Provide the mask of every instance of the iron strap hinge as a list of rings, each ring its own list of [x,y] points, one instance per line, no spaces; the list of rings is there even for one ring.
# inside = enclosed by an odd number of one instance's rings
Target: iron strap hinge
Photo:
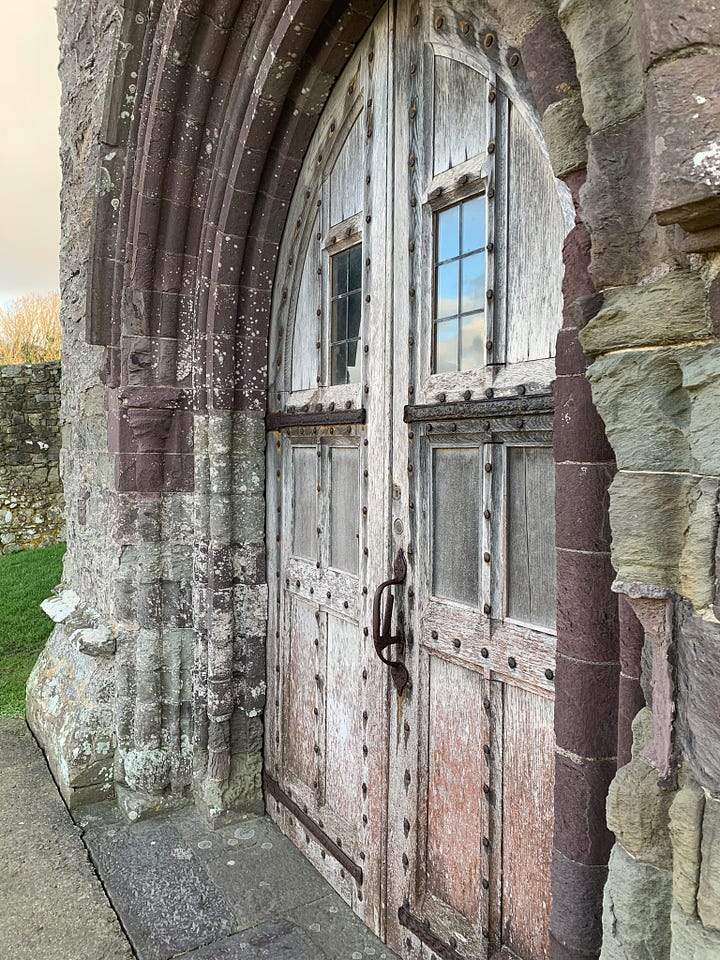
[[[403,905],[398,910],[398,918],[400,925],[406,928],[443,960],[467,960],[450,944],[440,939],[430,928],[429,923],[411,914],[407,906]]]

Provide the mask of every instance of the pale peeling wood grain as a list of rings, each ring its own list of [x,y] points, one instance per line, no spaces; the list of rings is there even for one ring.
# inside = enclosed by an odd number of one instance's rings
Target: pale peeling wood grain
[[[327,616],[327,677],[325,715],[326,729],[325,787],[327,804],[349,824],[359,824],[361,814],[362,750],[362,683],[363,653],[360,632],[356,623],[342,620],[334,616]]]
[[[316,216],[313,222],[304,259],[295,308],[292,336],[292,354],[291,363],[293,391],[315,389],[317,385],[316,379],[319,373],[319,352],[316,346],[319,335],[319,322],[317,314],[322,302],[322,292],[318,268],[320,264],[320,248],[315,238],[318,220]]]
[[[486,775],[481,729],[477,721],[477,707],[482,701],[482,682],[480,677],[437,657],[430,657],[429,719],[431,741],[429,759],[427,820],[427,858],[428,892],[454,908],[469,921],[477,923],[480,914],[482,861],[482,837],[486,834],[487,814],[482,788]]]
[[[364,143],[365,137],[364,122],[364,113],[361,113],[353,125],[341,149],[329,178],[330,210],[329,226],[337,225],[363,209],[364,161]]]
[[[554,356],[556,336],[562,322],[562,247],[566,229],[554,177],[545,152],[519,112],[510,108],[509,149],[507,283],[507,362],[512,363]]]
[[[316,702],[316,688],[317,656],[314,641],[318,631],[314,608],[296,599],[288,600],[288,626],[285,667],[286,675],[292,676],[293,682],[285,686],[284,735],[283,751],[285,764],[301,781],[311,784],[314,778],[315,758],[315,722],[313,708]]]
[[[471,68],[457,61],[439,56],[434,59],[435,80],[434,105],[434,151],[433,174],[437,174],[486,151],[488,138],[487,127],[487,98],[488,86],[486,78]]]
[[[550,885],[550,867],[553,833],[553,769],[554,749],[552,700],[505,684],[504,703],[503,765],[504,776],[503,791],[503,943],[520,957],[541,960],[549,955]]]

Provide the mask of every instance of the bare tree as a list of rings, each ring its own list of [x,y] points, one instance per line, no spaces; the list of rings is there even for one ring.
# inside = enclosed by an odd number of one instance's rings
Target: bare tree
[[[16,299],[6,308],[0,308],[0,364],[36,363],[60,358],[61,346],[61,329],[59,319],[60,293],[55,292],[47,294],[30,294]]]

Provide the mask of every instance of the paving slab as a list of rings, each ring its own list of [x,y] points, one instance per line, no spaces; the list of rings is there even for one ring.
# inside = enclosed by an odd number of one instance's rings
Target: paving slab
[[[395,955],[372,934],[268,817],[255,817],[212,831],[192,806],[130,825],[111,802],[76,809],[71,817],[60,796],[43,757],[23,719],[0,719],[0,958],[18,960],[288,960],[396,960]]]
[[[0,718],[0,957],[15,960],[132,960],[133,953],[99,880],[81,839],[81,830],[70,818],[42,755],[24,720],[16,718]]]
[[[268,817],[255,817],[212,831],[192,807],[129,825],[109,803],[74,811],[84,830],[84,840],[139,960],[168,960],[181,957],[202,960],[299,960],[394,960],[395,955],[375,937]]]

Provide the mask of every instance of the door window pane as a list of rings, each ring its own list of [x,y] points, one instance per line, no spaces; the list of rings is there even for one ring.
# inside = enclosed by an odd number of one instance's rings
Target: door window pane
[[[358,244],[332,257],[330,372],[331,385],[360,381],[360,356],[362,352],[358,350],[361,334],[362,306],[362,245]]]
[[[461,337],[462,343],[460,370],[474,369],[483,365],[484,359],[485,317],[484,313],[477,313],[462,317]]]
[[[336,344],[333,344],[331,350],[331,380],[332,384],[343,384],[347,383],[347,341]]]
[[[459,205],[437,213],[437,229],[438,239],[437,260],[441,263],[447,260],[456,258],[459,254]]]
[[[507,451],[507,602],[507,615],[524,623],[551,628],[555,628],[556,606],[554,476],[554,464],[551,447],[510,447]]]
[[[440,373],[456,371],[458,366],[458,328],[457,319],[453,318],[452,320],[437,322],[436,327],[435,354],[435,372]]]
[[[481,195],[470,200],[462,205],[462,252],[465,254],[485,247],[486,211],[485,196]]]
[[[438,267],[437,276],[437,298],[436,315],[438,319],[458,316],[459,270],[459,264],[456,260]]]
[[[480,469],[480,448],[474,447],[448,449],[436,448],[433,452],[433,568],[432,575],[434,596],[458,601],[477,607],[479,600],[479,567]]]
[[[485,292],[485,262],[484,253],[479,253],[468,257],[462,261],[462,284],[461,313],[466,314],[483,309]]]
[[[433,373],[473,369],[484,365],[486,277],[485,229],[486,207],[484,196],[478,196],[437,213],[435,218],[436,244],[434,314]],[[451,350],[454,336],[456,350]]]

